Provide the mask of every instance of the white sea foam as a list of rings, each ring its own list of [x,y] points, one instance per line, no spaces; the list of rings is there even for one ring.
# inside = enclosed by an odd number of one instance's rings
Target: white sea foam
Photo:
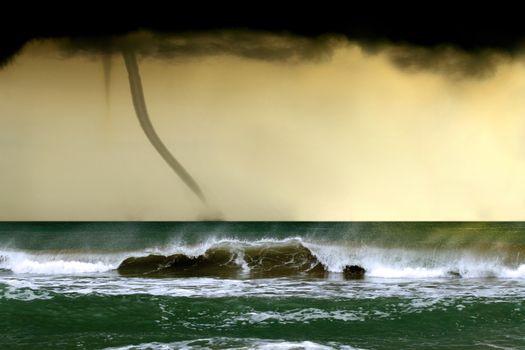
[[[525,278],[525,264],[521,264],[517,269],[509,269],[507,268],[503,269],[501,274],[503,277],[512,278]]]
[[[236,318],[233,322],[246,322],[251,324],[269,322],[278,322],[281,324],[301,322],[305,322],[322,319],[327,319],[345,321],[364,321],[364,316],[357,313],[345,310],[339,310],[329,311],[313,308],[309,308],[307,309],[303,309],[282,313],[284,312],[276,312],[272,311],[262,312],[249,312]]]
[[[0,299],[21,300],[26,301],[37,300],[42,300],[53,299],[49,292],[45,291],[41,291],[28,288],[20,288],[9,286],[0,293]]]
[[[267,238],[254,241],[211,237],[204,242],[194,245],[184,245],[177,241],[155,252],[161,254],[184,254],[190,256],[196,256],[204,254],[207,250],[219,247],[229,249],[237,254],[235,261],[247,272],[248,268],[243,259],[243,250],[252,247],[294,245],[302,245],[310,250],[315,257],[322,263],[329,272],[341,273],[346,265],[359,265],[365,268],[368,276],[386,278],[431,278],[457,276],[468,278],[493,277],[510,278],[525,278],[525,270],[524,265],[512,266],[505,265],[498,256],[485,256],[469,250],[440,251],[432,250],[421,250],[398,248],[388,248],[364,246],[352,242],[332,244],[328,242],[312,242],[299,237],[292,237],[284,239],[277,239]]]
[[[435,250],[373,247],[356,245],[335,245],[303,242],[304,246],[308,248],[319,261],[331,272],[341,272],[346,265],[358,265],[366,269],[366,276],[385,278],[434,278],[456,276],[471,278],[498,277],[503,278],[525,278],[525,264],[510,266],[506,265],[501,257],[494,255],[486,255],[470,250]]]
[[[408,267],[394,268],[379,266],[380,267],[375,267],[370,270],[367,275],[372,277],[395,278],[430,278],[441,277],[446,276],[446,270],[441,268],[432,269],[416,267],[417,268]]]
[[[211,237],[204,242],[191,245],[176,241],[162,247],[132,252],[121,252],[117,254],[93,254],[80,252],[55,254],[22,252],[18,251],[0,251],[0,268],[7,269],[15,273],[48,274],[71,274],[100,273],[115,269],[128,256],[145,256],[153,253],[166,255],[175,254],[184,254],[188,256],[196,256],[204,254],[207,250],[218,248],[231,250],[235,263],[241,266],[246,275],[250,270],[244,259],[244,251],[251,248],[264,247],[294,246],[304,245],[323,264],[328,271],[337,274],[341,273],[346,265],[358,265],[365,268],[367,277],[384,278],[435,278],[457,276],[465,278],[476,278],[491,277],[517,279],[525,279],[525,264],[516,259],[510,264],[498,255],[465,249],[461,250],[435,250],[373,247],[350,242],[315,242],[306,240],[300,237],[293,237],[285,239],[277,239],[267,238],[254,241]]]
[[[284,239],[279,239],[267,238],[255,240],[246,240],[230,238],[217,238],[212,236],[206,239],[206,241],[196,244],[186,244],[178,240],[174,240],[162,248],[150,250],[149,252],[166,255],[175,254],[183,254],[189,256],[196,256],[203,255],[207,250],[219,247],[229,249],[233,251],[237,251],[252,247],[275,246],[283,246],[295,244],[302,244],[303,240],[299,237],[292,237]]]
[[[438,301],[444,298],[454,299],[458,298],[467,300],[482,298],[488,302],[502,300],[517,299],[521,300],[525,290],[525,281],[521,279],[454,279],[446,278],[424,279],[407,278],[401,279],[368,278],[360,281],[347,281],[340,276],[336,278],[307,280],[283,278],[275,279],[229,279],[207,278],[173,278],[168,279],[150,278],[136,278],[120,277],[116,272],[96,275],[40,275],[22,274],[0,275],[0,291],[9,290],[8,298],[12,296],[15,289],[22,293],[27,290],[38,291],[37,296],[46,293],[50,295],[63,295],[73,297],[95,293],[99,295],[149,295],[175,297],[219,298],[230,297],[249,297],[272,298],[299,297],[321,299],[356,299],[399,298],[423,301]],[[268,317],[316,317],[320,315],[315,312],[307,315],[293,314],[282,315],[252,314],[251,320]],[[338,317],[360,317],[361,314],[347,314],[341,315],[334,312],[329,316]]]
[[[92,263],[77,261],[67,261],[61,260],[42,262],[27,260],[23,260],[12,267],[12,271],[16,273],[50,274],[76,274],[83,273],[104,272],[112,269],[115,267],[100,262]]]
[[[22,252],[0,252],[0,254],[3,258],[0,264],[0,268],[7,269],[17,274],[44,274],[48,275],[61,274],[80,274],[105,272],[116,268],[116,261],[110,263],[111,257],[105,259],[101,258],[99,260],[96,256],[82,255],[77,256],[73,255],[64,256],[59,254],[58,255],[40,254],[30,254]]]
[[[169,343],[152,342],[134,345],[129,345],[121,347],[112,347],[104,349],[106,350],[170,350],[174,349],[187,350],[202,350],[222,348],[226,348],[234,350],[245,350],[249,349],[264,350],[330,350],[334,349],[347,350],[364,350],[335,342],[330,342],[323,344],[311,341],[299,341],[293,342],[281,340],[270,340],[249,338],[245,339],[221,337],[217,338],[209,338],[175,342]]]

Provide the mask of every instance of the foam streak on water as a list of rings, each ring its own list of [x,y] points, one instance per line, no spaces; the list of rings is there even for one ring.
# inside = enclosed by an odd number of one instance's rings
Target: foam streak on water
[[[0,285],[10,286],[9,292],[0,293],[0,298],[17,298],[17,292],[25,295],[29,290],[36,299],[42,294],[47,299],[51,293],[72,296],[96,293],[102,295],[129,295],[144,294],[158,296],[219,298],[224,297],[300,297],[324,299],[373,299],[383,297],[393,297],[414,299],[473,298],[481,297],[496,300],[525,296],[525,280],[477,279],[458,279],[454,278],[438,279],[434,278],[422,279],[395,279],[369,278],[359,281],[347,281],[339,276],[325,279],[299,279],[295,278],[259,279],[184,278],[165,279],[153,278],[127,278],[110,273],[98,276],[75,276],[59,275],[55,276],[33,275],[8,275],[0,276]]]
[[[418,349],[525,349],[525,223],[0,223],[0,348],[159,349],[374,349],[379,350]],[[349,264],[364,268],[364,276],[349,276]]]
[[[309,341],[291,342],[283,340],[244,339],[240,339],[220,337],[221,338],[207,338],[188,341],[182,341],[170,343],[158,343],[158,342],[107,348],[104,350],[174,350],[178,349],[183,350],[206,350],[226,347],[233,350],[246,350],[250,349],[261,350],[331,350],[335,349],[346,350],[361,350],[348,345],[339,344],[335,342],[329,342],[325,345]]]

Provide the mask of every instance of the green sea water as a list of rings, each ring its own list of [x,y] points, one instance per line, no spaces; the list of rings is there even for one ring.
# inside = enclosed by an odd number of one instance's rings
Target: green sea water
[[[396,349],[525,349],[525,223],[377,223],[181,222],[33,223],[0,223],[0,349]],[[239,273],[231,276],[199,275],[200,270],[187,277],[125,276],[117,268],[125,258],[158,255],[182,254],[191,257],[204,256],[218,250],[229,252],[234,263],[239,265]],[[246,263],[249,252],[256,251],[261,262],[270,270],[276,265],[295,266],[298,251],[310,251],[314,262],[325,269],[326,274],[313,276],[301,272],[254,277],[249,271],[255,267]],[[367,271],[362,279],[347,279],[342,272],[346,265],[359,265]],[[273,260],[276,252],[287,251],[286,260]]]

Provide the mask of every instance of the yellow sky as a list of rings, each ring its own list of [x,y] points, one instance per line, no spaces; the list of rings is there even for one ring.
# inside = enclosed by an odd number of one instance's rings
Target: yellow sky
[[[232,220],[525,220],[525,66],[518,60],[500,61],[494,73],[482,78],[459,78],[441,71],[399,69],[383,51],[370,55],[355,43],[340,43],[329,59],[299,62],[263,61],[227,55],[178,58],[174,61],[150,58],[139,61],[151,121],[167,146],[199,183],[211,203],[206,209],[160,158],[142,132],[132,107],[126,73],[121,57],[113,56],[107,105],[102,60],[91,57],[62,57],[52,43],[32,43],[0,74],[0,220],[193,220],[207,216]]]

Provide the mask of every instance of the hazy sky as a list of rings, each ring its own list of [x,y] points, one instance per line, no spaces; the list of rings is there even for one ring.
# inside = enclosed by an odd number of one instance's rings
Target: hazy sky
[[[199,183],[211,204],[207,209],[176,176],[148,142],[134,114],[123,59],[117,54],[112,55],[109,84],[106,92],[103,55],[66,55],[55,42],[30,43],[12,63],[0,71],[0,220],[193,220],[206,217],[236,220],[525,220],[525,59],[492,56],[468,57],[449,49],[437,49],[431,52],[384,46],[375,50],[339,40],[327,55],[271,59],[263,59],[225,49],[220,54],[190,53],[172,58],[149,56],[139,61],[146,98],[152,122],[166,145]]]

